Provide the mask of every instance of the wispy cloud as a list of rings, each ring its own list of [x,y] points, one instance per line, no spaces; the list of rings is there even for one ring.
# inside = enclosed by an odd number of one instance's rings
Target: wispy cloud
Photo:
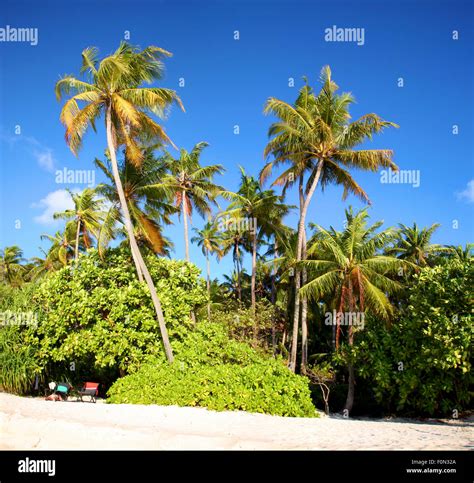
[[[43,169],[49,172],[54,172],[56,163],[52,149],[51,149],[43,144],[34,137],[30,136],[4,134],[6,132],[0,132],[0,140],[8,144],[11,150],[17,146],[25,150],[36,159],[38,165]]]
[[[474,178],[467,183],[467,187],[462,191],[461,192],[457,192],[456,195],[458,199],[467,201],[469,203],[474,203]]]
[[[74,204],[70,195],[65,189],[61,189],[49,193],[42,199],[38,202],[32,204],[32,208],[39,208],[43,210],[42,213],[34,218],[34,222],[44,225],[51,225],[59,222],[53,218],[54,213],[63,211],[74,208]]]

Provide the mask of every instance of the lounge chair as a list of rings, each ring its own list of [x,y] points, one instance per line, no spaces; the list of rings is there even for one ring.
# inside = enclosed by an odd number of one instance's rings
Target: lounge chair
[[[83,386],[78,392],[79,397],[82,402],[83,400],[83,396],[87,396],[91,397],[89,402],[91,402],[95,403],[97,398],[98,394],[99,383],[90,382],[86,382]]]

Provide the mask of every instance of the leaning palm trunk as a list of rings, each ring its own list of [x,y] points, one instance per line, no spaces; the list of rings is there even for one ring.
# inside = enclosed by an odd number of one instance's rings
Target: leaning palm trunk
[[[257,236],[256,231],[253,236],[252,247],[252,265],[251,288],[251,301],[252,313],[254,325],[254,345],[257,346],[258,336],[258,325],[256,315],[256,268],[257,246]]]
[[[149,290],[155,310],[160,329],[166,355],[169,362],[172,363],[174,359],[172,349],[169,341],[168,334],[164,319],[160,301],[157,295],[153,281],[144,261],[135,239],[129,211],[126,201],[119,173],[112,133],[111,109],[108,107],[106,115],[106,119],[107,141],[110,154],[113,175],[117,190],[124,218],[124,221],[132,251],[132,255],[135,257],[138,264],[138,273],[142,272]]]
[[[301,260],[303,242],[305,227],[305,222],[308,209],[310,202],[318,184],[320,178],[323,165],[323,161],[319,160],[316,174],[304,201],[302,208],[301,206],[300,219],[298,225],[298,234],[296,258],[297,265]],[[296,367],[299,324],[300,302],[299,291],[301,287],[301,277],[299,268],[297,266],[295,276],[295,302],[293,322],[292,342],[289,367],[295,373]]]

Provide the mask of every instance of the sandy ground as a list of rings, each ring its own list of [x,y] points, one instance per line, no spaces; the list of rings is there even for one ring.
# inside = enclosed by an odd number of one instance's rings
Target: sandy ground
[[[341,450],[392,449],[402,450],[443,449],[473,450],[474,421],[420,422],[402,419],[393,420],[351,419],[323,416],[317,419],[297,418],[286,418],[241,412],[215,412],[200,408],[184,408],[172,406],[111,405],[99,402],[95,404],[75,402],[51,402],[40,399],[26,398],[0,393],[0,449],[203,449],[259,450],[272,449],[308,449]]]

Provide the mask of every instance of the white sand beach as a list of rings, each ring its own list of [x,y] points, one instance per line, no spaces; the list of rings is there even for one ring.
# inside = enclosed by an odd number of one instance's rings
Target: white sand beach
[[[187,450],[191,449],[208,450],[265,450],[270,449],[285,450],[370,450],[374,449],[417,450],[473,450],[474,421],[450,420],[421,422],[405,419],[345,419],[339,416],[323,416],[317,419],[297,418],[287,418],[241,412],[215,412],[200,408],[184,408],[172,406],[110,405],[102,403],[55,402],[34,398],[24,398],[0,392],[0,449],[142,449]]]

